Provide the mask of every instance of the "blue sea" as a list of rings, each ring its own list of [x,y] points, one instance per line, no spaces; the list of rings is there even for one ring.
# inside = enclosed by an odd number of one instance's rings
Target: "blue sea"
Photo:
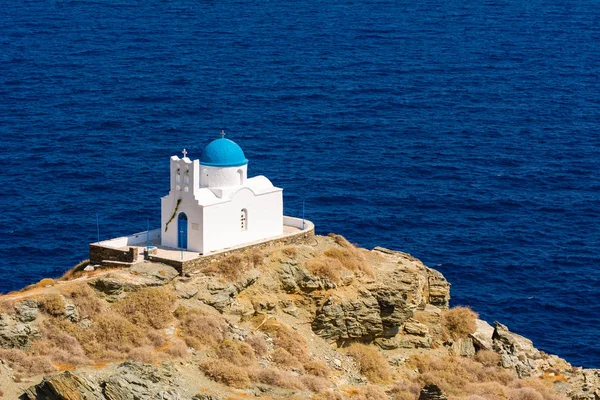
[[[160,225],[160,197],[167,194],[169,158],[186,148],[193,159],[222,129],[243,148],[249,161],[249,175],[264,174],[284,190],[285,214],[301,216],[302,209],[321,235],[333,231],[364,247],[383,246],[408,252],[440,271],[452,282],[452,305],[470,305],[488,322],[501,321],[543,350],[560,355],[575,365],[600,368],[600,2],[596,0],[464,0],[365,0],[27,1],[0,1],[0,292],[14,290],[49,276],[55,277],[87,257],[88,243],[97,240],[97,214],[101,240]]]

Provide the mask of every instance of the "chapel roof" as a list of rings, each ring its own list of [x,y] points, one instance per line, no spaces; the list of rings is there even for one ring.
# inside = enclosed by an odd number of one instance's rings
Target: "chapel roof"
[[[241,147],[231,140],[230,140],[223,137],[218,139],[214,140],[205,147],[201,154],[200,160],[200,164],[203,165],[217,167],[233,167],[246,165],[248,162]]]

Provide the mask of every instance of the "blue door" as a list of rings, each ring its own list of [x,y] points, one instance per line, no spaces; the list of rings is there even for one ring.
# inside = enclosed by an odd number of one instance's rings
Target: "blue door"
[[[188,221],[187,217],[185,213],[180,213],[178,219],[178,247],[183,249],[187,249],[188,222]]]

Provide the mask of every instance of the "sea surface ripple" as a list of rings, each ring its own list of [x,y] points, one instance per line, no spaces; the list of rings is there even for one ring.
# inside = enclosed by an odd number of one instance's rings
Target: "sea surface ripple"
[[[0,24],[0,291],[14,290],[48,276],[58,276],[86,256],[88,243],[96,240],[96,212],[102,239],[145,230],[148,218],[154,228],[160,224],[160,197],[168,193],[168,158],[186,148],[193,159],[222,129],[245,149],[251,174],[264,174],[285,190],[285,213],[300,216],[304,200],[306,217],[316,223],[318,233],[337,232],[364,247],[383,246],[408,252],[444,273],[452,284],[452,305],[470,305],[487,321],[501,320],[512,330],[532,339],[538,347],[578,365],[600,368],[600,173],[600,5],[597,0],[396,1],[392,0],[164,1],[1,1]]]

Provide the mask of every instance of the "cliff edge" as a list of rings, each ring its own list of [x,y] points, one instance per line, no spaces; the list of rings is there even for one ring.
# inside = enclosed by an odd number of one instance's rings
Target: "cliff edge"
[[[0,296],[0,397],[10,399],[90,399],[99,400],[144,399],[220,399],[275,398],[431,400],[435,399],[548,400],[565,399],[600,400],[600,370],[576,368],[561,358],[537,350],[529,340],[514,333],[500,323],[491,326],[466,307],[449,308],[450,285],[441,274],[410,255],[378,247],[370,251],[354,247],[339,235],[315,236],[309,243],[250,250],[218,260],[192,275],[181,276],[168,265],[144,262],[125,269],[79,269],[60,280],[44,280],[23,290]]]

